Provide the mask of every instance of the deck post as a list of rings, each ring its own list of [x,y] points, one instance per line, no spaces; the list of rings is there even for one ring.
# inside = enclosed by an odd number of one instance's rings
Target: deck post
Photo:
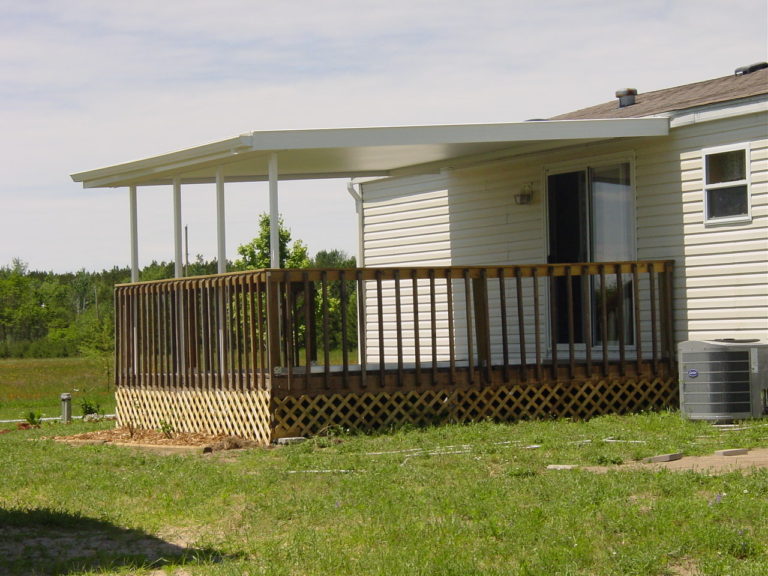
[[[267,331],[267,349],[268,353],[267,362],[267,372],[271,378],[274,373],[274,369],[281,365],[281,345],[280,308],[280,283],[272,272],[267,272],[265,277],[266,281],[266,291]]]

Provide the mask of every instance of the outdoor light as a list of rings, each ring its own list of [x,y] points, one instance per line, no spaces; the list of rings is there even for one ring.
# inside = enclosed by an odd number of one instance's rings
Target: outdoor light
[[[515,204],[520,205],[526,205],[531,203],[533,194],[534,186],[534,182],[529,182],[523,186],[520,192],[514,195]]]

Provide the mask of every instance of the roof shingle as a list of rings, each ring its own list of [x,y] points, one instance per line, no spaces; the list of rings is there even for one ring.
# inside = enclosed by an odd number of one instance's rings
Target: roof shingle
[[[620,109],[618,99],[594,106],[556,116],[550,120],[569,120],[642,117],[746,98],[768,93],[768,67],[748,74],[734,75],[646,93],[638,93],[635,104]]]

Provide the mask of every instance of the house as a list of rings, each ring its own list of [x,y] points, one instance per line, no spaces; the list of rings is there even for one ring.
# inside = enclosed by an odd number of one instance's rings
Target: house
[[[128,187],[131,199],[132,264],[137,271],[136,198],[138,186],[170,186],[174,196],[177,263],[181,263],[181,187],[204,181],[217,183],[220,276],[121,286],[116,292],[118,412],[121,422],[150,427],[171,421],[175,428],[244,435],[267,441],[277,436],[313,433],[333,425],[362,427],[453,419],[588,416],[676,403],[675,344],[680,341],[719,338],[768,338],[768,63],[739,68],[734,75],[654,92],[618,91],[616,100],[547,120],[502,124],[260,132],[157,157],[73,175],[87,187]],[[352,270],[269,270],[225,275],[225,183],[233,181],[269,181],[272,216],[277,218],[280,179],[348,177],[359,215],[361,269]],[[335,314],[343,330],[339,361],[333,361],[327,332]]]

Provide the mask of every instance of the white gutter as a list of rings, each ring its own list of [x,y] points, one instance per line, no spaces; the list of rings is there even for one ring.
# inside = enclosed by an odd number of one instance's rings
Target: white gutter
[[[364,236],[363,232],[364,228],[363,205],[362,191],[356,190],[354,181],[350,180],[347,184],[347,190],[350,195],[354,199],[357,216],[357,232],[358,236],[357,247],[357,254],[356,259],[357,267],[365,267],[364,260],[363,240]]]

